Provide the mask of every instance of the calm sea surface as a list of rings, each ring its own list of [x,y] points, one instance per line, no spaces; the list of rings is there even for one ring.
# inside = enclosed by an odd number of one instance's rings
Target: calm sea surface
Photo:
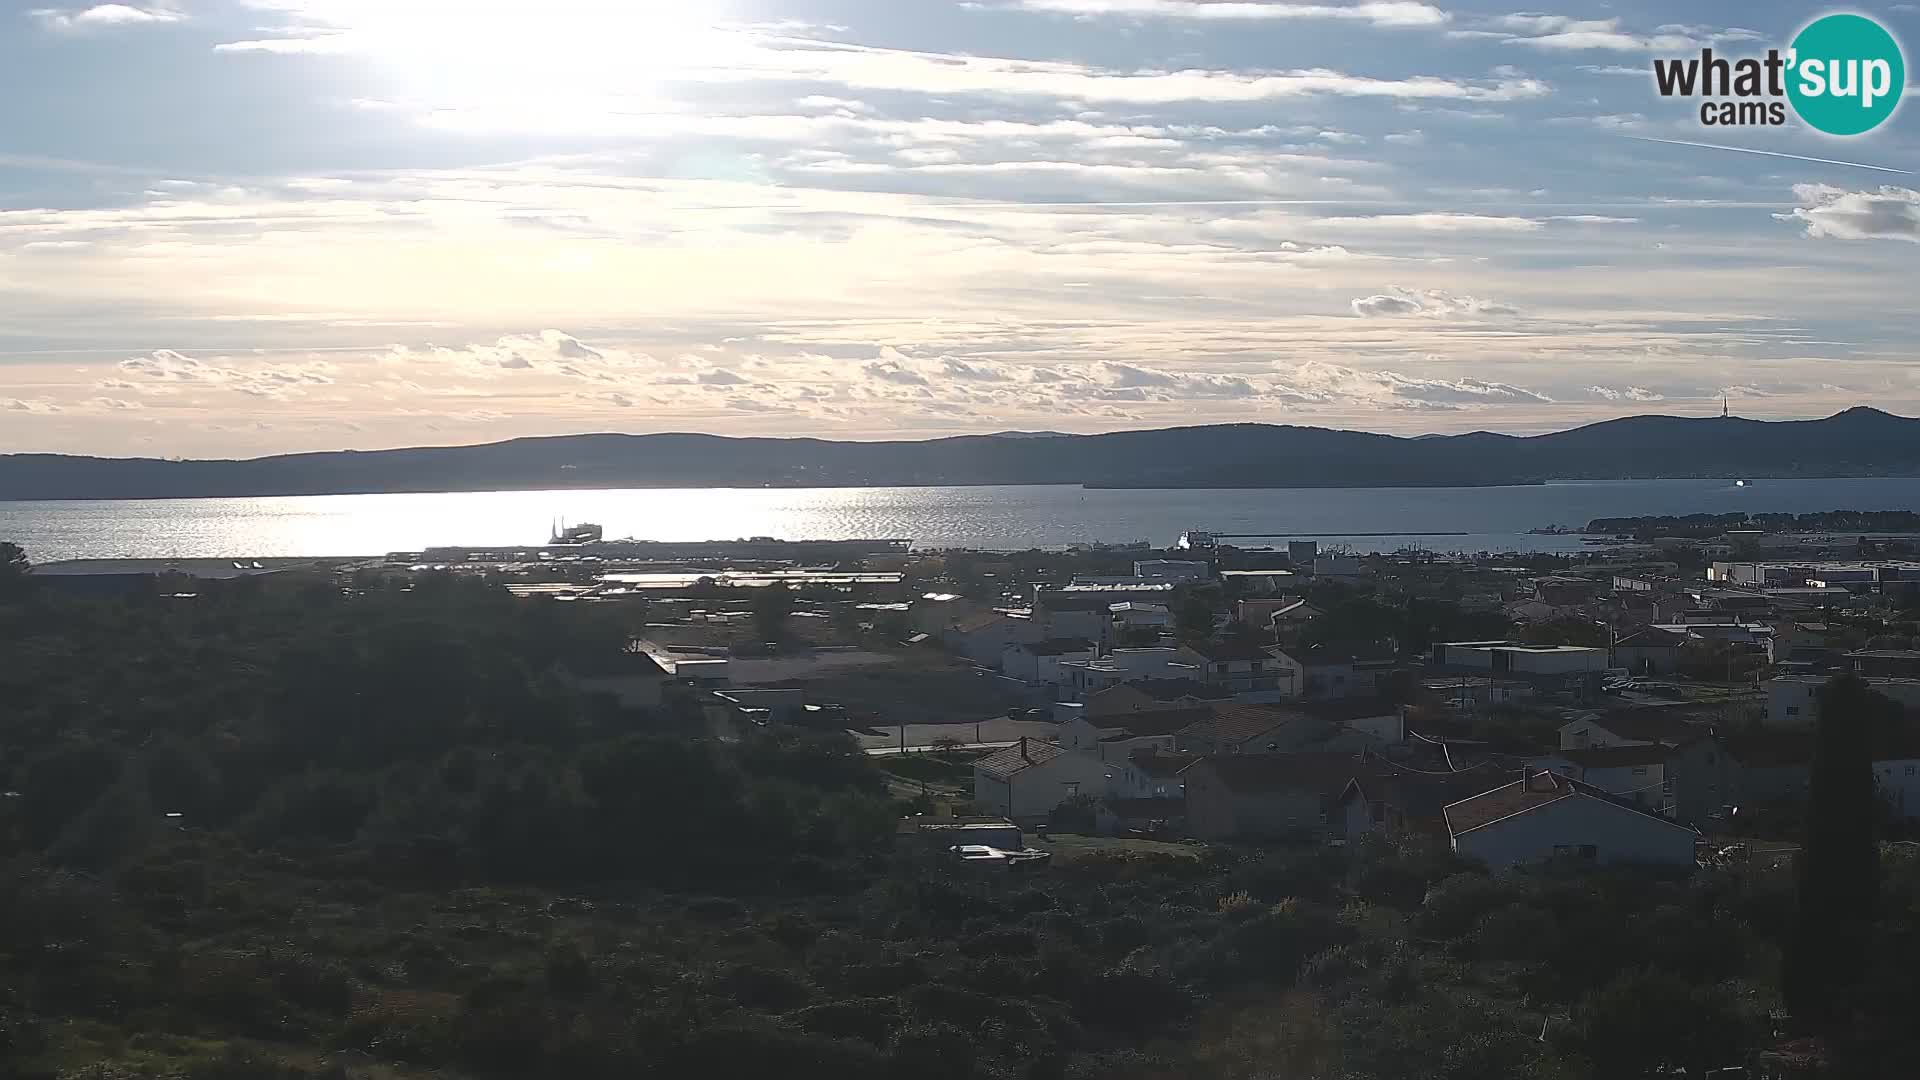
[[[1018,549],[1091,541],[1171,543],[1185,529],[1311,537],[1365,551],[1418,547],[1446,551],[1581,550],[1578,538],[1528,535],[1526,530],[1552,525],[1582,526],[1592,517],[1703,512],[1805,512],[1841,509],[1920,509],[1920,479],[1759,480],[1742,487],[1720,480],[1573,482],[1539,486],[1448,489],[1087,490],[1065,486],[796,489],[680,489],[396,494],[142,501],[0,502],[0,539],[21,543],[36,561],[70,558],[373,555],[438,545],[527,545],[545,542],[553,519],[602,524],[607,536],[683,541],[766,535],[783,538],[912,538],[918,545]],[[1391,532],[1417,535],[1369,537],[1356,534]]]

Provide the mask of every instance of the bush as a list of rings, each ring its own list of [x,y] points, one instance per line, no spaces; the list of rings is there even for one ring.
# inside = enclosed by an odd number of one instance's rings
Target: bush
[[[813,995],[812,987],[801,977],[785,970],[752,964],[737,964],[728,968],[711,981],[709,989],[714,993],[732,1000],[745,1007],[762,1011],[783,1012],[808,1004]]]
[[[784,1029],[769,1025],[725,1024],[696,1031],[666,1053],[662,1075],[697,1077],[779,1077],[783,1080],[880,1080],[888,1076],[888,1058],[877,1048],[865,1042]]]

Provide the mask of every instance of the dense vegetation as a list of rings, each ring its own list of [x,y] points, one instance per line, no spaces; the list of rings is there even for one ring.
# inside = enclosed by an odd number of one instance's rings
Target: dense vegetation
[[[1759,529],[1771,533],[1834,531],[1849,533],[1920,533],[1920,513],[1909,511],[1879,511],[1835,510],[1826,512],[1750,514],[1739,512],[1717,514],[1661,515],[1597,518],[1589,522],[1585,531],[1591,533],[1672,536],[1711,536],[1730,530]]]
[[[1755,868],[1682,878],[1564,868],[1494,879],[1426,843],[1374,841],[1348,850],[1210,848],[1192,857],[1124,851],[1087,854],[1029,875],[962,876],[913,842],[898,842],[884,777],[844,739],[764,729],[716,742],[685,702],[643,715],[579,693],[564,671],[616,662],[630,630],[617,609],[513,600],[483,582],[253,584],[113,602],[57,601],[0,570],[0,855],[0,1077],[754,1076],[878,1078],[1627,1078],[1663,1065],[1727,1064],[1772,1041],[1782,948],[1795,929],[1792,876]],[[1878,885],[1881,923],[1839,1046],[1860,1061],[1906,1061],[1920,952],[1920,862],[1889,853]]]

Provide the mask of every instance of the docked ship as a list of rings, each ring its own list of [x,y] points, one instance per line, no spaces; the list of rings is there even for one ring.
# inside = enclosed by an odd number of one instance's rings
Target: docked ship
[[[568,546],[599,542],[603,540],[603,530],[600,525],[587,523],[579,524],[569,527],[562,521],[555,524],[549,542],[550,546]]]

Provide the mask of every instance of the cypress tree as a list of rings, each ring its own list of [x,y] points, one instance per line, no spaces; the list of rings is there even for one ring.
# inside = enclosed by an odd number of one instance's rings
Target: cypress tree
[[[1806,841],[1799,863],[1797,926],[1785,959],[1782,988],[1789,1008],[1797,1017],[1816,1024],[1840,1018],[1848,990],[1858,982],[1865,963],[1878,889],[1877,800],[1872,771],[1874,732],[1883,720],[1888,703],[1857,677],[1848,675],[1832,679],[1818,694],[1820,714],[1811,776]]]

